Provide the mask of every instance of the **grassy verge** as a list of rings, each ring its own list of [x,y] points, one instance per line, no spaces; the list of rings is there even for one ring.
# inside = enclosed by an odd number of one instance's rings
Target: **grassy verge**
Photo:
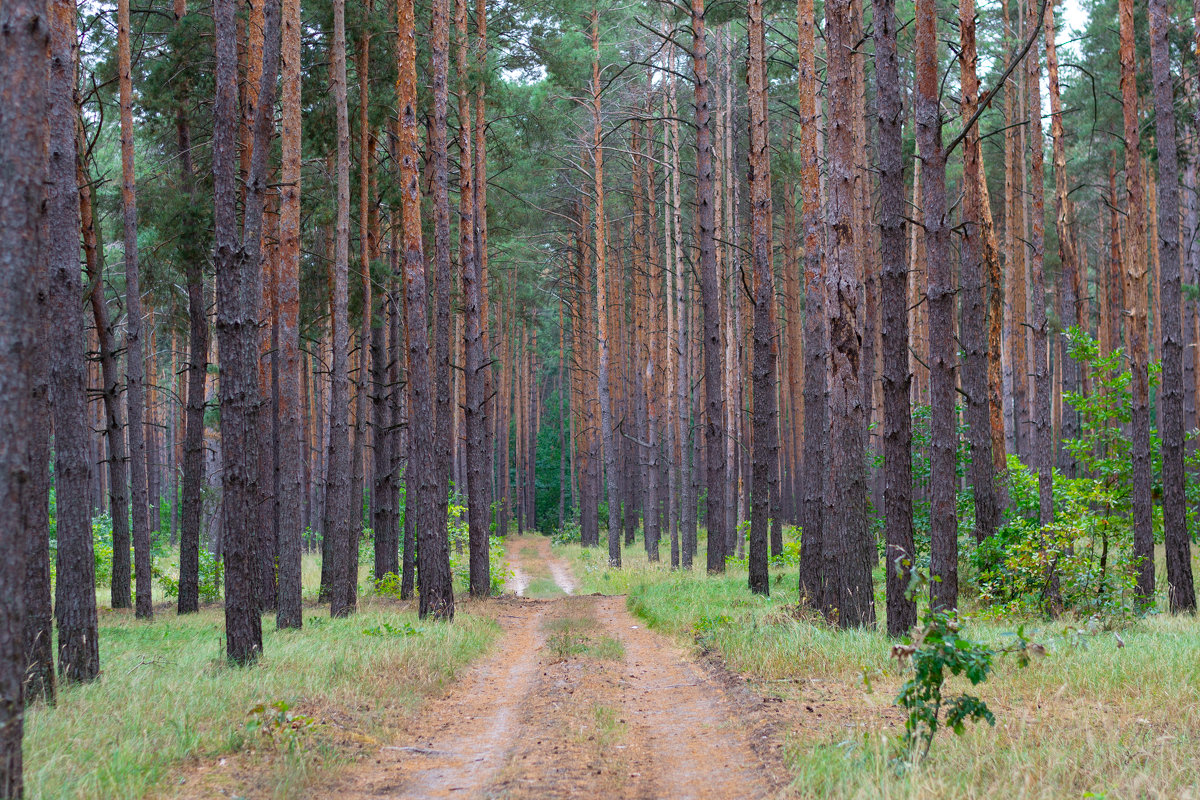
[[[41,798],[140,798],[151,792],[173,795],[183,764],[254,751],[260,760],[256,795],[299,796],[298,789],[316,773],[344,763],[349,743],[370,744],[404,721],[427,695],[441,690],[467,663],[484,652],[500,630],[491,619],[461,613],[451,625],[420,623],[410,605],[367,595],[354,618],[331,621],[326,607],[307,606],[303,630],[277,632],[272,616],[264,616],[264,654],[258,666],[247,669],[230,668],[224,661],[223,612],[218,605],[181,618],[166,604],[159,605],[154,622],[139,622],[126,612],[101,611],[99,632],[103,675],[95,684],[61,690],[57,708],[32,707],[26,731],[26,778],[30,796]],[[294,746],[272,746],[246,728],[250,709],[280,701],[316,721]],[[306,560],[305,577],[319,579],[319,570]]]
[[[1020,625],[1029,637],[1047,646],[1047,656],[1022,670],[1012,661],[1000,661],[991,679],[972,690],[996,712],[996,726],[976,725],[961,736],[940,732],[931,757],[916,769],[898,773],[890,761],[894,741],[903,728],[903,717],[892,701],[910,672],[889,657],[892,642],[883,631],[838,631],[797,609],[796,570],[773,570],[771,598],[754,597],[747,591],[745,569],[733,565],[724,577],[705,576],[700,565],[690,575],[647,563],[641,546],[624,549],[625,570],[608,569],[606,554],[569,545],[557,549],[570,560],[584,592],[627,593],[629,608],[651,626],[695,647],[717,653],[728,667],[747,676],[758,693],[782,699],[779,721],[786,732],[786,757],[797,778],[792,790],[800,797],[863,798],[937,798],[1196,797],[1195,776],[1200,773],[1200,622],[1191,617],[1151,616],[1115,634],[1079,620],[993,619],[966,613],[965,632],[973,639],[1001,646]],[[963,691],[969,687],[951,680],[949,689]]]

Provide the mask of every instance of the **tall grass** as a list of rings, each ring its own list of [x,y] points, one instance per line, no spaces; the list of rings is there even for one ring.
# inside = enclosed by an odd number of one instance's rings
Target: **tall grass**
[[[629,608],[653,627],[695,649],[716,652],[730,669],[747,675],[758,692],[788,700],[786,757],[796,776],[792,792],[804,798],[937,798],[1200,797],[1200,624],[1195,617],[1149,616],[1113,632],[1103,620],[1000,618],[965,611],[964,630],[970,638],[1002,646],[1018,628],[1048,649],[1046,657],[1021,670],[1013,661],[1001,661],[990,680],[973,690],[996,712],[997,726],[978,725],[960,737],[943,731],[929,760],[916,769],[898,771],[890,759],[903,717],[892,701],[909,672],[890,658],[891,641],[882,628],[841,632],[797,607],[797,570],[773,570],[770,599],[749,594],[745,569],[733,564],[724,576],[705,576],[701,561],[692,573],[672,572],[665,564],[649,565],[640,546],[624,549],[625,570],[608,569],[605,553],[569,545],[558,549],[571,560],[584,592],[627,593]]]
[[[198,614],[180,617],[164,603],[153,622],[137,621],[127,612],[101,611],[99,632],[103,674],[95,684],[62,688],[56,708],[34,705],[28,714],[26,734],[26,780],[31,798],[137,798],[170,784],[182,762],[196,758],[215,758],[252,745],[246,730],[247,712],[257,704],[282,700],[301,713],[339,725],[338,734],[378,739],[417,707],[423,697],[444,687],[465,664],[485,651],[499,631],[494,621],[461,613],[452,624],[421,623],[408,605],[364,596],[358,614],[348,619],[329,620],[327,608],[308,605],[302,631],[275,631],[273,616],[264,616],[264,653],[258,665],[248,668],[229,667],[224,660],[223,611],[210,605]],[[274,794],[294,796],[309,767],[340,758],[325,725],[319,725],[299,754],[279,767]],[[384,623],[396,630],[416,629],[411,635],[391,635]],[[315,575],[306,562],[306,578]]]

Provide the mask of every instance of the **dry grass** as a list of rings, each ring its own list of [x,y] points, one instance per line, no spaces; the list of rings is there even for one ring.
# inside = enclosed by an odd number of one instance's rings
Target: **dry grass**
[[[640,547],[625,549],[625,570],[609,570],[604,553],[567,546],[558,551],[570,558],[584,590],[629,594],[629,607],[652,626],[715,653],[730,669],[748,676],[756,693],[781,698],[773,719],[786,734],[786,757],[796,776],[793,795],[816,798],[1197,798],[1200,763],[1200,621],[1192,617],[1151,616],[1120,632],[1123,648],[1112,632],[1087,633],[1085,624],[1076,620],[996,619],[967,615],[966,632],[971,638],[1000,645],[1021,625],[1026,636],[1047,646],[1047,657],[1022,670],[1011,660],[1000,662],[991,679],[973,690],[996,712],[997,726],[976,726],[960,737],[941,732],[927,763],[899,773],[889,757],[904,718],[892,701],[909,672],[888,657],[892,642],[883,631],[839,631],[797,610],[796,570],[773,571],[771,598],[754,597],[747,591],[745,570],[734,567],[725,577],[706,577],[700,565],[692,574],[671,573],[665,566],[647,564]]]
[[[419,622],[410,604],[365,597],[354,618],[329,620],[327,608],[307,606],[303,630],[277,632],[272,616],[264,616],[264,654],[258,666],[246,669],[228,667],[223,659],[223,611],[215,606],[181,618],[165,603],[152,623],[137,622],[130,613],[102,611],[100,621],[101,679],[93,684],[63,689],[57,708],[32,707],[26,733],[26,776],[30,797],[48,798],[139,798],[154,792],[175,795],[184,765],[216,764],[223,755],[263,749],[263,741],[246,731],[247,712],[257,704],[281,701],[318,722],[291,756],[265,758],[257,788],[263,795],[292,796],[317,771],[326,770],[345,760],[348,742],[381,739],[428,695],[442,689],[467,662],[484,652],[499,630],[492,620],[461,613],[452,625]],[[306,575],[316,574],[306,563]]]

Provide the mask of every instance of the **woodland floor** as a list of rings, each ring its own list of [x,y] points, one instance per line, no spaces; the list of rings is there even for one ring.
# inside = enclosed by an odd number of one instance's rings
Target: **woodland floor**
[[[37,796],[72,798],[407,798],[618,799],[895,798],[1200,798],[1200,629],[1194,619],[1155,615],[1117,629],[1084,630],[1083,621],[968,618],[972,635],[1002,645],[1015,625],[1048,648],[1047,658],[1026,670],[1002,660],[987,684],[974,688],[996,713],[997,724],[971,726],[963,736],[942,735],[932,757],[918,769],[897,773],[889,757],[905,720],[893,701],[908,673],[888,657],[891,641],[882,630],[839,631],[810,618],[795,605],[795,572],[773,567],[771,597],[748,595],[743,566],[733,565],[725,577],[682,572],[649,562],[640,542],[623,548],[624,568],[609,568],[605,553],[532,535],[505,539],[510,575],[503,596],[480,601],[461,598],[453,626],[419,621],[410,602],[366,594],[355,618],[328,621],[314,601],[303,632],[271,633],[263,665],[251,671],[231,670],[208,656],[183,657],[219,635],[218,609],[155,628],[116,616],[107,629],[112,679],[64,695],[57,710],[35,716]],[[246,710],[273,698],[284,698],[312,724],[295,738],[250,733]],[[136,702],[163,707],[140,717],[102,711]]]
[[[646,628],[627,611],[624,596],[575,596],[576,583],[566,562],[552,555],[546,537],[511,540],[509,545],[512,595],[494,602],[503,633],[492,654],[479,663],[444,696],[427,704],[392,744],[347,771],[314,796],[345,798],[419,797],[438,798],[756,798],[772,796],[786,777],[781,761],[754,745],[738,703],[715,674],[691,659],[669,639]],[[539,589],[540,598],[527,597],[530,588]]]

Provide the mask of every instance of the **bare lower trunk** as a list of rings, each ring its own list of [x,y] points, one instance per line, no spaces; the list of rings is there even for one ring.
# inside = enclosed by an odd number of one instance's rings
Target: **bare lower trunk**
[[[801,528],[800,598],[814,608],[824,607],[823,542],[823,498],[828,438],[828,391],[829,334],[826,313],[826,278],[823,242],[824,232],[820,211],[820,194],[818,124],[815,19],[813,0],[799,0],[799,103],[801,122],[800,156],[801,174],[802,231],[804,238],[805,313],[804,318],[804,390],[803,480],[801,489],[799,521]]]
[[[410,447],[408,466],[408,514],[415,510],[414,531],[418,538],[419,616],[450,620],[455,613],[445,526],[437,527],[439,486],[433,425],[427,423],[434,418],[433,378],[430,373],[425,266],[421,227],[418,152],[416,58],[413,0],[400,0],[397,9],[399,136],[400,182],[403,195],[402,218],[403,260],[407,320],[409,420],[425,421],[409,427]]]
[[[131,490],[131,513],[136,585],[136,617],[149,619],[153,616],[149,517],[144,418],[145,402],[142,320],[137,233],[137,210],[135,185],[130,38],[130,13],[128,0],[119,0],[117,9],[122,181],[121,191],[126,291],[126,405],[128,417],[127,431]]]
[[[1158,226],[1158,251],[1160,258],[1161,313],[1158,318],[1161,334],[1162,381],[1161,385],[1163,512],[1169,607],[1172,613],[1195,613],[1196,603],[1186,511],[1184,457],[1185,433],[1183,391],[1180,242],[1179,237],[1179,174],[1176,145],[1176,128],[1169,42],[1167,38],[1172,26],[1169,7],[1164,0],[1150,0],[1151,58],[1155,104],[1155,116],[1158,151],[1158,209],[1161,222]]]
[[[863,395],[861,351],[861,314],[863,289],[856,257],[857,221],[854,217],[855,174],[854,134],[850,125],[854,105],[852,65],[854,18],[852,0],[830,0],[825,4],[831,126],[829,140],[829,193],[826,216],[830,245],[826,280],[830,336],[829,407],[829,463],[826,477],[823,516],[822,548],[825,583],[822,594],[823,611],[841,627],[872,627],[876,621],[870,570],[876,559],[866,513],[867,411]]]
[[[880,244],[882,271],[880,284],[883,370],[883,451],[885,475],[884,504],[887,624],[889,636],[900,636],[916,624],[916,601],[909,591],[909,581],[915,557],[912,520],[911,418],[907,294],[907,267],[902,139],[904,114],[901,91],[897,47],[897,23],[894,0],[877,0],[873,3],[879,138],[880,200]]]
[[[922,159],[921,182],[928,286],[930,399],[932,404],[930,452],[931,605],[948,610],[956,608],[958,600],[958,564],[956,499],[957,481],[956,473],[955,376],[956,349],[953,335],[954,289],[950,258],[949,221],[946,203],[946,158],[942,141],[942,125],[938,99],[940,74],[936,41],[937,14],[935,0],[918,0],[916,23],[916,79],[915,108],[918,145]]]
[[[77,45],[74,1],[56,0],[51,5],[51,51],[49,173],[51,177],[47,208],[48,246],[43,252],[47,255],[49,286],[47,341],[50,392],[48,398],[54,433],[54,471],[57,509],[57,564],[54,607],[58,626],[59,670],[67,682],[90,681],[99,676],[98,638],[90,496],[91,470],[87,416],[85,341],[80,305],[83,287],[80,282],[78,237],[80,213],[76,166],[75,52]],[[44,592],[44,611],[49,611],[49,565],[40,546],[36,563],[46,565],[45,584],[32,584]],[[43,694],[53,699],[53,683],[43,684]]]
[[[777,459],[777,442],[774,448],[770,429],[777,424],[775,399],[776,365],[772,346],[774,338],[773,322],[774,286],[771,262],[771,198],[765,40],[762,0],[750,0],[748,7],[748,35],[749,39],[748,84],[750,131],[749,176],[752,213],[751,248],[754,290],[753,367],[753,426],[752,509],[749,548],[749,585],[753,593],[770,594],[768,562],[770,503],[770,461]]]

